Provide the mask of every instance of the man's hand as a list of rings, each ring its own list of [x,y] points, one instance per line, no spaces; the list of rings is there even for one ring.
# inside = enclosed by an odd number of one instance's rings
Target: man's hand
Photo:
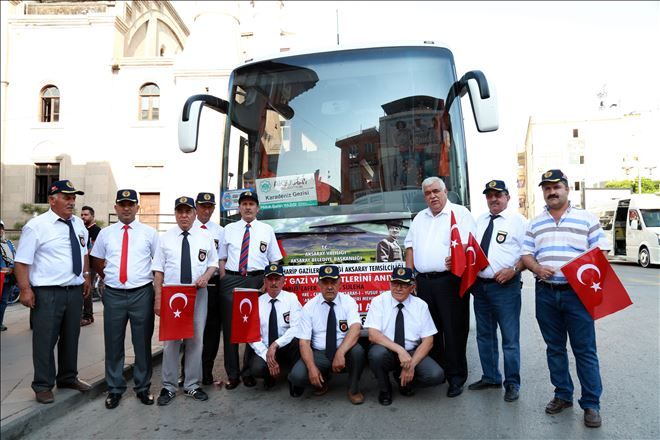
[[[308,375],[309,381],[311,385],[317,388],[321,388],[322,387],[324,382],[323,377],[320,371],[317,367],[314,366],[314,368],[310,369],[308,373]]]
[[[412,365],[412,358],[408,352],[402,347],[398,352],[398,356],[400,364],[403,370],[404,369],[410,368]]]
[[[155,301],[154,304],[154,311],[155,315],[160,316],[160,301]]]
[[[30,308],[34,308],[35,304],[35,297],[34,293],[31,288],[26,288],[28,289],[21,290],[20,293],[19,300],[21,304],[25,306]]]
[[[341,354],[340,352],[336,352],[332,363],[332,371],[335,373],[340,373],[345,367],[346,366],[345,355]]]
[[[91,283],[90,278],[92,277],[88,274],[89,275],[84,276],[84,282],[82,288],[83,292],[83,296],[84,298],[88,298],[91,294]]]
[[[536,268],[535,273],[539,279],[544,280],[546,280],[555,274],[555,269],[549,266],[539,264]]]
[[[195,286],[198,290],[199,289],[207,287],[208,283],[208,277],[207,279],[205,275],[201,275],[195,282]]]
[[[280,367],[275,357],[277,349],[279,348],[276,342],[273,342],[268,349],[266,356],[266,359],[270,374],[274,378],[279,376],[280,372]]]
[[[515,270],[512,268],[505,268],[495,273],[494,279],[500,284],[503,284],[507,282],[515,276],[516,274]]]
[[[445,259],[445,265],[447,269],[447,271],[451,271],[451,256],[447,256]]]
[[[413,381],[414,375],[414,367],[411,366],[407,368],[403,368],[400,375],[400,385],[403,386],[409,385]]]

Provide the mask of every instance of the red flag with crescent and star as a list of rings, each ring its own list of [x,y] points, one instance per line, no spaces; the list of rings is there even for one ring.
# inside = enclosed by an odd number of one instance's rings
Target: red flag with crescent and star
[[[259,310],[258,298],[260,293],[256,289],[234,288],[232,319],[232,324],[230,340],[231,344],[256,342],[261,340]]]
[[[451,271],[455,276],[461,277],[466,267],[466,257],[465,250],[463,247],[458,226],[456,223],[454,214],[452,210],[451,215],[450,240]]]
[[[591,316],[595,320],[622,310],[632,304],[630,297],[613,269],[599,247],[594,247],[565,264],[560,269]]]
[[[477,274],[484,269],[488,267],[489,263],[487,258],[474,236],[470,232],[466,251],[465,249],[466,259],[466,268],[462,275],[459,293],[460,297],[463,297],[466,291],[473,285],[477,278]]]
[[[194,337],[194,323],[193,319],[194,315],[196,294],[197,291],[195,285],[166,285],[162,286],[160,313],[159,341],[187,339]]]

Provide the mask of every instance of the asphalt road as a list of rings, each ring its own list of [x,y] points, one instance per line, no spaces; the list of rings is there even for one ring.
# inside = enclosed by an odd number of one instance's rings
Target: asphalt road
[[[597,321],[598,344],[604,390],[602,401],[603,426],[598,429],[585,428],[582,421],[583,413],[577,404],[579,385],[571,354],[572,374],[577,391],[575,406],[555,416],[545,415],[544,406],[554,396],[546,363],[545,347],[534,317],[534,296],[532,279],[526,274],[521,318],[522,376],[521,399],[510,404],[503,400],[503,390],[465,391],[461,396],[451,399],[446,397],[447,384],[431,389],[418,390],[416,396],[408,398],[395,394],[393,404],[387,408],[378,405],[376,383],[370,371],[366,370],[361,383],[367,401],[361,406],[351,406],[346,397],[346,376],[334,376],[328,395],[317,397],[308,392],[298,400],[289,397],[286,383],[279,383],[271,391],[263,391],[260,381],[256,388],[239,387],[231,392],[216,386],[205,387],[211,398],[206,402],[198,402],[179,394],[168,407],[144,406],[128,390],[117,409],[105,410],[103,395],[70,411],[68,415],[28,435],[25,439],[120,439],[255,438],[298,439],[371,438],[378,439],[419,438],[517,438],[660,439],[660,367],[659,362],[660,270],[616,263],[615,268],[635,304],[625,310]],[[479,380],[481,373],[475,339],[476,330],[472,319],[468,348],[469,382]],[[152,390],[156,396],[161,386],[159,366],[154,372]],[[216,362],[216,376],[221,375],[221,362]]]

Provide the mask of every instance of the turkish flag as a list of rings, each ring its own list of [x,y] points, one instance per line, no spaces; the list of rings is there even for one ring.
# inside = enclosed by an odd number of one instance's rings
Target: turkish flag
[[[632,302],[627,292],[611,266],[599,247],[595,247],[589,250],[565,264],[560,269],[594,320],[598,319],[628,307]]]
[[[466,291],[473,285],[477,278],[477,274],[489,265],[488,259],[475,238],[470,232],[467,248],[465,252],[467,261],[465,270],[462,275],[459,293],[460,297],[463,297]]]
[[[281,239],[278,239],[276,240],[280,251],[283,258],[284,258],[288,255],[286,253]]]
[[[194,337],[194,323],[193,319],[194,315],[196,294],[197,291],[195,285],[163,285],[161,295],[159,341],[187,339]]]
[[[459,230],[455,220],[455,216],[452,210],[451,215],[450,242],[451,271],[455,276],[461,277],[466,267],[466,255],[462,243]]]
[[[4,282],[5,274],[4,272],[0,272],[0,297],[2,294],[2,290],[4,286]]]
[[[232,324],[230,340],[231,344],[256,342],[261,340],[259,310],[258,298],[259,296],[259,291],[254,289],[235,288],[233,296]]]

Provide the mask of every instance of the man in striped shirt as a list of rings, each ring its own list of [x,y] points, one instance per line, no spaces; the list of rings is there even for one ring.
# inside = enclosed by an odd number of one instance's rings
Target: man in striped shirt
[[[573,383],[570,375],[566,343],[569,336],[583,395],[578,401],[584,412],[584,422],[587,427],[597,427],[601,426],[600,399],[602,389],[596,345],[595,325],[593,320],[559,269],[565,263],[589,249],[598,246],[606,253],[609,245],[596,217],[588,212],[571,206],[568,200],[569,189],[567,178],[560,169],[552,169],[542,175],[541,185],[546,206],[544,212],[530,222],[522,248],[522,259],[525,265],[536,276],[536,317],[546,345],[547,360],[552,383],[555,387],[555,395],[545,408],[547,414],[556,414],[573,405]]]

